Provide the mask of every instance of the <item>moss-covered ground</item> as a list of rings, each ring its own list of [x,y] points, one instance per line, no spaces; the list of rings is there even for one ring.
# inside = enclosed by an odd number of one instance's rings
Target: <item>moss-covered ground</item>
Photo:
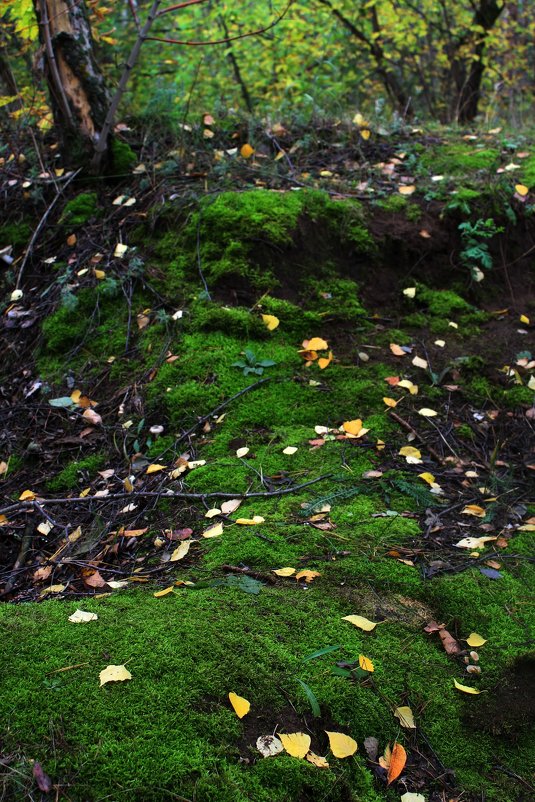
[[[129,475],[136,490],[244,494],[258,492],[227,517],[204,518],[222,499],[167,499],[121,513],[113,504],[88,517],[85,506],[54,509],[65,525],[100,526],[115,551],[92,550],[81,563],[58,563],[34,591],[0,607],[3,652],[0,702],[3,799],[33,799],[32,761],[39,761],[61,797],[75,802],[193,800],[197,802],[394,802],[406,791],[421,792],[429,802],[441,799],[517,802],[528,797],[529,776],[534,766],[527,709],[521,710],[533,673],[532,613],[527,596],[533,585],[529,530],[510,533],[535,513],[507,449],[522,446],[503,434],[513,415],[523,420],[533,397],[526,365],[503,369],[529,357],[517,312],[533,316],[529,309],[491,314],[505,305],[500,297],[472,285],[468,273],[413,275],[411,265],[390,265],[391,282],[382,305],[375,300],[389,236],[373,234],[375,208],[419,229],[428,225],[420,206],[403,198],[364,209],[357,201],[337,202],[320,192],[255,192],[208,197],[198,205],[158,208],[130,233],[135,258],[78,288],[44,320],[36,363],[45,385],[42,405],[79,387],[97,402],[105,425],[67,456],[50,457],[52,445],[10,444],[12,501],[28,485],[42,496],[122,491]],[[263,759],[255,747],[258,736],[301,730],[311,735],[313,751],[329,758],[328,770],[285,754]],[[396,741],[406,746],[408,761],[400,780],[387,787],[385,770],[366,759],[365,738],[378,738],[380,754]],[[433,516],[471,497],[486,507],[485,522],[459,514],[449,541]],[[342,760],[330,755],[325,729],[349,733],[360,745],[356,756]],[[325,337],[334,356],[325,368],[305,363],[302,341]],[[194,529],[189,554],[175,563],[161,563],[177,546],[163,530]],[[462,566],[455,540],[489,533],[504,542],[483,544]],[[464,651],[458,658],[447,654],[438,635],[423,630],[432,620],[444,624]],[[51,407],[56,425],[88,430],[80,408]],[[125,588],[88,590],[81,574],[97,568],[106,580],[126,579]],[[132,679],[99,686],[99,672],[109,665],[126,665]],[[148,530],[132,539],[141,544],[135,569],[119,531],[119,527]],[[394,411],[414,425],[424,440],[415,442],[391,415],[385,397],[398,401]],[[251,701],[251,711],[240,721],[227,700],[231,690]],[[467,145],[460,145],[448,162],[452,176],[467,170]],[[26,558],[31,570],[48,565],[43,537]],[[494,168],[500,153],[489,147],[477,153],[476,171]],[[343,438],[342,423],[359,419],[369,431],[362,439]],[[283,566],[319,572],[312,582],[273,574]],[[413,710],[417,729],[402,729],[393,711],[404,704]],[[188,460],[206,462],[175,479],[168,475],[186,451]],[[423,464],[410,465],[398,451],[408,443],[420,447]],[[342,619],[356,613],[378,624],[367,633]],[[98,620],[76,625],[67,619],[78,608],[98,614]],[[487,640],[473,659],[465,640],[474,631]],[[444,494],[433,495],[418,474],[431,471]],[[385,380],[394,375],[419,385],[416,395]],[[374,662],[373,674],[351,670],[361,654]],[[69,210],[70,215],[96,214],[93,198]],[[201,537],[210,524],[222,520],[223,532],[215,538]],[[480,572],[487,560],[499,565],[499,579]],[[474,696],[455,689],[454,679],[482,692]],[[203,416],[207,419],[186,441],[179,438]],[[261,315],[277,316],[278,327],[270,332]],[[284,495],[278,492],[316,479],[322,481]],[[146,475],[148,463],[164,465],[165,470]],[[252,526],[235,522],[255,516],[264,520]],[[437,417],[418,416],[420,408],[433,408]],[[339,647],[309,660],[304,658],[327,647]],[[519,507],[508,502],[515,486]],[[267,381],[238,396],[260,378]],[[435,153],[432,170],[442,170]]]

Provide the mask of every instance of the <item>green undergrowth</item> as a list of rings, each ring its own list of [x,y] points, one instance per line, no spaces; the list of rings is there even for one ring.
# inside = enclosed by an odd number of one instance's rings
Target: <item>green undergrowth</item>
[[[436,289],[408,278],[403,286],[417,286],[414,300],[400,294],[399,309],[387,309],[392,326],[376,321],[365,306],[350,265],[374,255],[362,210],[316,193],[251,192],[208,199],[188,211],[161,209],[149,244],[157,267],[153,284],[164,294],[163,308],[154,312],[145,291],[133,292],[130,326],[119,279],[79,291],[45,320],[38,365],[53,397],[70,393],[69,370],[83,388],[95,380],[106,429],[126,448],[169,466],[187,446],[174,440],[206,414],[208,423],[188,444],[190,459],[206,461],[183,477],[186,490],[235,493],[321,481],[286,495],[247,499],[225,523],[221,537],[199,538],[210,523],[201,504],[184,509],[168,498],[157,502],[174,526],[193,525],[195,538],[189,553],[164,579],[94,598],[67,598],[0,608],[4,654],[0,715],[4,723],[3,748],[21,759],[6,781],[13,799],[25,799],[31,760],[36,759],[74,802],[193,800],[200,802],[395,802],[412,784],[388,788],[375,779],[364,757],[363,739],[376,736],[382,750],[397,738],[412,753],[434,751],[468,801],[519,802],[514,774],[528,777],[532,760],[528,730],[502,719],[509,705],[500,700],[520,657],[531,659],[525,590],[530,581],[529,532],[515,534],[499,580],[494,581],[474,568],[425,580],[418,567],[395,558],[422,536],[416,514],[445,505],[417,475],[435,469],[423,447],[423,466],[409,466],[397,454],[406,436],[388,414],[384,396],[405,397],[396,411],[406,416],[411,397],[383,381],[396,373],[420,384],[415,408],[430,406],[442,413],[445,394],[431,373],[390,352],[389,343],[411,346],[415,355],[440,332],[457,355],[483,330],[488,317],[451,288]],[[314,752],[327,754],[326,729],[348,732],[360,743],[357,757],[344,761],[331,757],[329,771],[284,755],[263,760],[253,747],[258,736],[277,732],[312,731]],[[481,359],[449,357],[433,354],[433,370],[455,365],[461,390],[473,404],[507,396],[510,405],[531,403],[527,386],[503,389],[482,374]],[[100,451],[65,462],[43,490],[70,494],[90,485],[102,467],[114,467],[121,477],[131,470],[127,460]],[[437,635],[422,631],[430,620],[443,622],[460,642],[474,630],[488,640],[480,651],[481,677],[464,673],[464,663],[447,656]],[[361,440],[337,440],[334,432],[318,447],[315,426],[337,427],[359,417],[370,432]],[[302,342],[313,337],[325,337],[335,357],[325,370],[304,363]],[[117,388],[136,383],[143,409],[129,408],[130,430],[110,400]],[[373,661],[376,670],[365,682],[335,675],[336,661],[357,662],[361,653]],[[126,663],[133,680],[99,687],[99,673],[106,665]],[[306,586],[270,573],[284,566],[318,571],[320,575]],[[392,710],[409,704],[418,723],[417,741],[399,726]],[[240,722],[228,704],[230,690],[251,700],[251,712]],[[98,621],[75,626],[66,619],[77,607],[98,613]],[[364,615],[378,625],[368,634],[341,619],[350,614]],[[331,528],[314,528],[309,516],[328,503]],[[156,599],[152,593],[176,580],[195,583]],[[298,679],[309,685],[322,710],[317,721]],[[262,582],[249,584],[228,566],[249,567]],[[478,696],[464,695],[454,688],[453,679],[485,691]],[[302,658],[330,645],[340,648],[311,661]],[[260,315],[276,315],[280,326],[269,332]],[[156,441],[145,434],[153,422],[165,427]],[[266,520],[254,526],[234,522],[257,515]],[[416,425],[425,435],[434,431],[423,418]],[[135,317],[145,309],[148,323],[138,328]],[[341,260],[336,249],[341,241],[351,259]],[[223,415],[213,410],[233,396]],[[495,764],[506,766],[511,776],[496,773]],[[183,317],[173,321],[172,313],[183,304]],[[234,364],[245,359],[257,374]],[[250,451],[240,459],[235,452],[244,445]],[[321,248],[314,224],[325,234]],[[203,291],[199,265],[210,292]]]

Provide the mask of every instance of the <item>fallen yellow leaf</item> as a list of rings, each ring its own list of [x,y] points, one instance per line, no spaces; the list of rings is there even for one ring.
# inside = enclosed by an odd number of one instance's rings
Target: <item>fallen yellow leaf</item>
[[[223,524],[220,522],[210,527],[201,534],[205,538],[213,538],[222,535],[223,531]]]
[[[20,502],[21,501],[28,501],[36,499],[36,495],[33,491],[29,490],[25,490],[19,497]]]
[[[99,619],[98,618],[97,614],[80,610],[81,609],[77,609],[72,615],[68,617],[68,620],[73,623],[84,623],[92,621]]]
[[[122,681],[133,679],[131,673],[126,669],[125,665],[109,665],[99,673],[100,681],[100,687],[109,682]]]
[[[414,717],[413,713],[410,707],[406,706],[402,706],[396,708],[394,712],[394,716],[399,719],[401,726],[405,728],[416,728]]]
[[[426,360],[418,356],[415,356],[412,361],[413,365],[422,369],[426,369],[428,368],[428,364]]]
[[[249,701],[233,692],[230,692],[228,696],[231,704],[236,714],[240,719],[244,717],[249,711],[251,706]]]
[[[343,617],[343,620],[346,620],[365,631],[372,631],[377,625],[377,623],[371,621],[359,615],[350,615]]]
[[[292,756],[303,759],[310,749],[311,739],[309,735],[301,732],[285,734],[279,734],[279,737],[286,752]]]
[[[529,188],[526,186],[522,184],[516,184],[515,186],[515,190],[520,197],[525,197],[529,192]]]
[[[240,149],[240,153],[243,158],[247,159],[251,157],[254,153],[254,150],[250,144],[246,143]]]
[[[363,655],[359,655],[359,665],[362,670],[370,672],[370,673],[374,672],[374,665],[372,661],[368,658]]]
[[[273,331],[279,326],[280,320],[276,316],[267,314],[262,314],[262,319],[269,331]]]
[[[296,569],[291,567],[282,567],[284,568],[277,569],[273,569],[273,571],[272,572],[279,576],[284,577],[288,577],[294,575],[296,571]]]
[[[390,785],[400,775],[404,768],[406,763],[407,757],[406,751],[402,745],[396,742],[395,742],[391,753],[390,762],[387,775],[387,784]]]
[[[481,693],[481,691],[472,687],[466,686],[460,683],[454,678],[454,684],[457,689],[465,693],[470,694],[477,695]]]
[[[428,483],[429,485],[433,485],[435,482],[435,478],[432,474],[428,472],[425,472],[418,475],[418,478],[420,478],[424,481]]]
[[[306,756],[306,760],[315,766],[319,768],[329,768],[329,764],[325,757],[319,756],[314,753],[310,751]]]
[[[421,452],[416,448],[412,446],[405,446],[400,449],[398,453],[406,458],[407,463],[412,464],[419,464],[422,462],[421,457]]]
[[[471,504],[465,506],[461,512],[461,514],[469,515],[477,517],[484,517],[486,513],[484,508],[478,505]]]
[[[256,515],[251,519],[247,518],[240,518],[235,521],[236,524],[243,525],[255,525],[260,524],[265,522],[265,520],[262,516]]]
[[[297,573],[295,577],[298,582],[301,579],[305,579],[305,581],[310,582],[312,581],[317,577],[322,575],[319,572],[311,570],[304,569]]]
[[[286,446],[288,447],[284,448],[282,453],[286,455],[291,455],[295,454],[298,449],[296,448],[298,447],[290,446]]]
[[[383,401],[386,406],[393,408],[397,406],[398,401],[392,398],[388,397],[383,397]]]
[[[305,347],[307,351],[311,351],[326,350],[328,349],[328,343],[322,338],[318,337],[314,337],[307,342]]]
[[[193,540],[189,539],[181,542],[177,548],[173,551],[169,559],[170,563],[171,562],[177,561],[183,559],[187,555]]]
[[[146,472],[146,474],[150,474],[164,470],[167,466],[161,464],[155,463],[156,464],[151,464],[147,467]]]
[[[361,430],[363,425],[361,419],[354,419],[356,420],[347,421],[343,423],[342,427],[345,432],[352,435],[357,436]]]
[[[429,408],[421,408],[418,412],[421,416],[428,417],[432,417],[437,416],[438,413],[434,410]]]
[[[153,596],[157,598],[163,597],[174,592],[174,586],[171,586],[156,592],[154,592]]]
[[[488,641],[478,634],[473,631],[466,640],[466,642],[469,646],[473,648],[477,648],[482,646]]]
[[[401,185],[399,186],[398,187],[398,192],[401,194],[406,196],[411,195],[415,192],[417,186],[413,185]]]
[[[390,349],[392,353],[396,356],[398,356],[402,357],[407,355],[405,351],[398,345],[394,343],[390,343]]]
[[[409,287],[405,289],[404,288],[403,293],[404,295],[409,298],[414,298],[416,293],[416,287]]]
[[[249,453],[249,448],[247,447],[240,447],[242,448],[238,448],[236,452],[236,457],[241,458],[245,456]]]
[[[334,756],[340,759],[346,758],[352,756],[357,751],[358,747],[357,742],[349,736],[338,732],[325,731],[328,736],[330,749]]]
[[[325,369],[331,362],[333,358],[333,354],[330,350],[327,357],[320,357],[318,360],[318,365],[321,370]]]
[[[519,319],[522,324],[529,325],[530,323],[530,318],[523,314],[521,314]]]

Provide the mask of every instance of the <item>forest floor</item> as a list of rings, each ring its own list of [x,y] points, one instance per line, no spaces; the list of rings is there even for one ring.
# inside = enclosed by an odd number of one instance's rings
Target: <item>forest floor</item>
[[[294,802],[526,802],[533,797],[534,650],[533,627],[535,424],[535,150],[521,134],[411,131],[367,138],[331,125],[305,135],[279,126],[253,133],[205,120],[190,142],[129,149],[126,131],[119,155],[128,163],[101,182],[56,169],[30,168],[31,158],[3,158],[1,247],[8,258],[3,278],[0,467],[0,624],[4,657],[1,670],[0,795],[1,800]],[[264,736],[276,754],[263,757],[258,739]],[[331,733],[342,733],[346,757]]]

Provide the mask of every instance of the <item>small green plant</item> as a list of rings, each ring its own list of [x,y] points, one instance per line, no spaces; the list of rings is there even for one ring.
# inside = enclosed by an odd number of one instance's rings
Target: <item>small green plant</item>
[[[258,360],[254,352],[249,349],[245,349],[244,354],[245,359],[236,361],[231,366],[241,368],[244,376],[253,373],[258,375],[262,375],[265,368],[273,366],[278,363],[272,360],[266,359]]]
[[[484,275],[481,268],[488,270],[492,269],[493,263],[492,256],[489,250],[488,244],[485,240],[491,239],[494,235],[503,231],[503,227],[497,226],[492,217],[485,220],[480,218],[474,223],[467,221],[459,225],[463,247],[459,255],[461,263],[470,270],[473,279],[477,282],[483,281]]]

